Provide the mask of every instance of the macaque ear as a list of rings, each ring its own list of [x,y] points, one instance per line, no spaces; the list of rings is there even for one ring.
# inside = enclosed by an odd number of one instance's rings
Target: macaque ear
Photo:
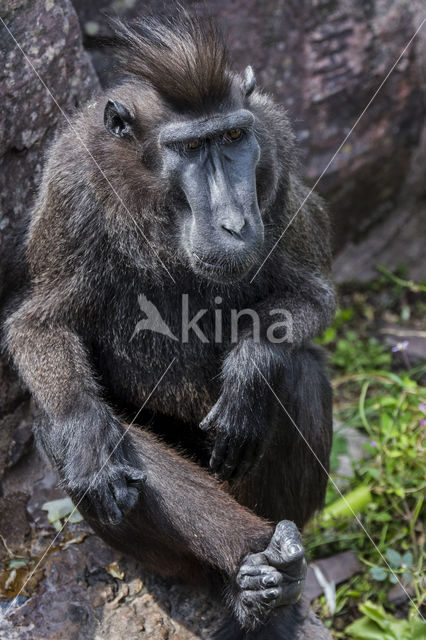
[[[108,132],[116,137],[122,138],[125,137],[129,137],[132,133],[132,124],[136,118],[124,104],[112,99],[108,99],[104,112],[104,124]]]
[[[253,70],[251,66],[247,66],[244,72],[243,86],[246,98],[253,92],[256,84],[256,79]]]

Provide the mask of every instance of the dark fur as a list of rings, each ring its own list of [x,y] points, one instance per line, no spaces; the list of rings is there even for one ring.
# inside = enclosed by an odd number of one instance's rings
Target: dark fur
[[[232,78],[229,68],[225,44],[214,23],[208,20],[201,22],[182,12],[177,19],[151,17],[130,27],[118,20],[112,21],[115,32],[111,43],[115,49],[123,70],[130,74],[147,81],[175,110],[187,113],[208,111],[218,107],[229,95]]]
[[[162,174],[158,130],[166,123],[179,118],[246,108],[256,116],[255,133],[262,152],[256,174],[259,205],[265,228],[265,242],[257,261],[259,265],[308,193],[295,174],[293,136],[284,111],[258,90],[245,98],[241,79],[229,70],[222,43],[213,30],[185,17],[179,24],[144,23],[135,31],[117,24],[116,43],[129,78],[77,115],[51,148],[28,236],[27,254],[31,278],[30,291],[6,324],[6,342],[12,358],[43,412],[35,431],[38,444],[57,468],[64,484],[94,528],[111,544],[139,558],[149,569],[190,580],[199,579],[227,585],[231,607],[238,607],[234,580],[244,555],[264,550],[274,531],[268,523],[290,518],[301,528],[323,501],[327,478],[309,446],[327,470],[331,438],[331,394],[320,355],[308,342],[328,325],[334,313],[334,297],[329,278],[330,258],[327,216],[317,195],[310,197],[253,283],[249,281],[255,270],[236,283],[220,284],[196,278],[188,263],[179,226],[183,197]],[[191,317],[199,308],[214,309],[213,297],[221,295],[225,335],[229,329],[226,310],[252,307],[262,318],[262,341],[254,343],[249,327],[242,324],[238,344],[215,344],[212,313],[198,323],[211,342],[206,345],[194,338],[186,345],[156,333],[139,335],[129,342],[140,315],[137,297],[142,292],[154,303],[174,333],[179,334],[181,293],[189,293]],[[198,426],[215,404],[218,412],[208,425],[217,438],[227,439],[238,463],[234,482],[220,485],[207,468],[212,441]],[[103,108],[110,97],[126,103],[134,116],[134,137],[116,140],[103,129]],[[287,308],[294,321],[294,344],[269,344],[264,338],[270,309]],[[308,447],[264,383],[260,369],[308,441]],[[124,427],[144,402],[146,406],[136,422],[145,428],[133,428],[118,445]],[[234,609],[234,613],[244,625],[246,612]],[[174,357],[174,364],[152,392]],[[96,480],[92,475],[109,460]],[[75,138],[76,131],[90,154]]]

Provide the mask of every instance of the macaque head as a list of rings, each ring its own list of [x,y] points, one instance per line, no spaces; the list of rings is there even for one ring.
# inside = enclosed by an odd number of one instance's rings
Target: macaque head
[[[159,180],[170,195],[170,202],[180,203],[174,210],[177,229],[170,243],[179,238],[179,254],[185,256],[194,272],[213,281],[227,283],[240,280],[259,261],[264,241],[264,226],[259,206],[257,171],[261,150],[256,130],[256,116],[250,108],[249,97],[256,86],[252,67],[247,67],[242,76],[231,72],[227,66],[224,49],[216,34],[185,17],[182,28],[185,32],[185,50],[180,39],[173,50],[176,34],[162,24],[148,25],[142,23],[138,32],[118,23],[118,46],[127,68],[144,80],[140,87],[149,87],[163,106],[162,114],[149,134],[157,155],[155,164]],[[140,146],[147,143],[141,137],[142,126],[138,119],[144,108],[142,100],[138,109],[112,97],[105,105],[104,123],[108,133],[121,140],[136,141]],[[138,54],[130,58],[129,51]],[[144,111],[150,111],[148,102]]]

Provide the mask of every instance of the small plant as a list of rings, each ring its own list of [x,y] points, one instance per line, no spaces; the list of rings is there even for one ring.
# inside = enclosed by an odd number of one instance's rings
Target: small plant
[[[363,616],[347,627],[345,631],[355,640],[423,640],[425,637],[426,625],[420,620],[414,616],[411,616],[407,619],[398,619],[386,613],[383,607],[376,605],[368,601],[358,607]]]
[[[363,337],[352,328],[355,311],[351,308],[346,309],[338,309],[334,323],[323,334],[316,342],[331,349],[330,360],[332,365],[338,370],[348,373],[370,371],[376,369],[386,368],[391,365],[392,355],[375,337]]]
[[[330,350],[330,360],[335,373],[335,418],[341,424],[361,431],[368,436],[363,458],[353,463],[354,476],[345,480],[345,501],[332,481],[328,487],[325,514],[340,516],[333,518],[322,516],[307,530],[305,540],[307,550],[312,560],[350,549],[355,551],[364,569],[347,583],[336,587],[335,610],[332,616],[324,596],[317,601],[320,615],[327,618],[335,639],[374,640],[415,640],[426,637],[426,625],[418,615],[426,601],[426,582],[424,576],[424,511],[426,450],[425,445],[426,408],[425,389],[417,382],[426,370],[421,364],[414,370],[400,374],[396,371],[391,348],[382,345],[370,332],[375,318],[369,308],[365,309],[365,296],[353,305],[338,312],[334,326],[324,333],[319,342]],[[391,287],[392,309],[399,309],[394,291],[404,297],[404,304],[413,295],[418,306],[425,289],[397,275],[395,279],[386,272],[375,289],[382,296],[387,296],[386,285]],[[397,611],[389,599],[390,591],[398,582],[409,597],[403,608]],[[336,470],[338,455],[345,451],[344,435],[338,433],[332,451],[332,472]],[[357,503],[359,494],[363,498]]]
[[[391,365],[392,357],[388,350],[375,338],[371,337],[365,340],[359,338],[354,331],[348,330],[343,337],[337,340],[336,346],[331,358],[331,362],[337,368],[345,370],[346,373],[370,371],[376,369],[386,368]]]
[[[397,551],[389,547],[384,553],[390,569],[377,566],[370,567],[369,576],[374,580],[381,582],[388,580],[390,583],[395,584],[399,581],[398,578],[402,579],[403,584],[406,586],[413,582],[413,571],[415,571],[415,567],[413,555],[411,551],[407,551],[402,555]]]

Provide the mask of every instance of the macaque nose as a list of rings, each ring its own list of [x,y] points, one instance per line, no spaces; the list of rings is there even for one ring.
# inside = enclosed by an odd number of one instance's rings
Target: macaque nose
[[[232,221],[228,220],[221,223],[221,228],[233,237],[236,238],[242,239],[242,231],[245,225],[245,221],[246,220],[242,219],[237,221]]]

